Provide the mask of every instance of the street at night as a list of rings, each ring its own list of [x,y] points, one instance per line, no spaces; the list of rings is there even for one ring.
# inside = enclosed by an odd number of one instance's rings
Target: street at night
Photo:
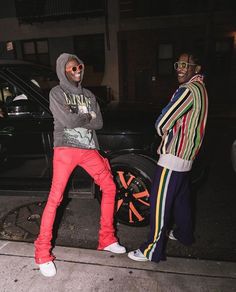
[[[234,225],[236,214],[234,210],[235,203],[236,175],[233,170],[230,158],[231,145],[235,138],[236,128],[235,117],[228,118],[215,116],[209,118],[203,149],[204,153],[201,153],[206,170],[203,179],[192,191],[193,204],[195,223],[195,243],[190,247],[186,247],[175,241],[168,240],[167,251],[168,256],[204,259],[230,261],[236,261],[236,236],[234,230]],[[66,196],[60,208],[59,206],[57,224],[55,229],[56,233],[56,245],[96,249],[98,234],[100,207],[98,201],[92,198],[87,198],[83,196],[82,198],[76,198],[68,199]],[[1,227],[1,239],[19,240],[31,242],[35,239],[38,231],[40,217],[44,204],[39,205],[34,202],[43,202],[45,198],[25,196],[8,196],[7,190],[5,196],[0,196],[1,204],[1,209],[0,213],[3,220]],[[148,233],[149,226],[143,227],[132,227],[121,224],[117,224],[117,232],[121,243],[126,246],[128,250],[138,248],[140,243],[145,239]],[[27,219],[30,215],[34,216],[29,220]]]
[[[234,292],[236,288],[236,101],[236,1],[224,0],[189,1],[185,0],[156,1],[152,0],[29,0],[7,0],[0,10],[0,277],[0,292],[20,291],[25,292],[124,292]]]

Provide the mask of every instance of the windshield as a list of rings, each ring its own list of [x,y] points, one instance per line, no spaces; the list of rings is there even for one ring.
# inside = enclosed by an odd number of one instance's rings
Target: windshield
[[[58,80],[57,76],[55,72],[49,68],[42,67],[35,65],[24,65],[26,64],[18,66],[11,67],[11,71],[17,74],[22,79],[28,83],[28,82],[40,91],[44,96],[48,98],[49,92],[52,88],[58,84]]]

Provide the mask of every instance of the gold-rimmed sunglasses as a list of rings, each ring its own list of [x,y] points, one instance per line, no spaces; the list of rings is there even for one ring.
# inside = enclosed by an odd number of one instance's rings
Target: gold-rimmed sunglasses
[[[175,62],[174,65],[174,69],[176,70],[181,69],[185,69],[187,70],[189,66],[197,66],[197,64],[185,62],[183,61],[177,61],[179,62]]]

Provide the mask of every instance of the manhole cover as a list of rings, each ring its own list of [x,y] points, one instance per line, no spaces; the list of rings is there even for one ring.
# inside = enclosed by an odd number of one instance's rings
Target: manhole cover
[[[34,241],[39,232],[41,217],[43,211],[46,203],[46,201],[41,202],[36,202],[20,206],[14,209],[7,213],[4,217],[0,219],[0,238],[3,239],[15,240]]]

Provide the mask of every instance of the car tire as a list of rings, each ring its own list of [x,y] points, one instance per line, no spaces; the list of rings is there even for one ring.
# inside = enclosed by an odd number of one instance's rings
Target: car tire
[[[126,155],[119,156],[110,160],[110,163],[113,175],[117,188],[116,199],[115,214],[115,218],[118,222],[126,225],[138,227],[139,226],[145,226],[149,224],[150,210],[149,197],[151,186],[152,179],[154,175],[156,163],[142,156],[134,154],[128,154]],[[98,197],[99,201],[101,201],[101,192],[99,192]]]

